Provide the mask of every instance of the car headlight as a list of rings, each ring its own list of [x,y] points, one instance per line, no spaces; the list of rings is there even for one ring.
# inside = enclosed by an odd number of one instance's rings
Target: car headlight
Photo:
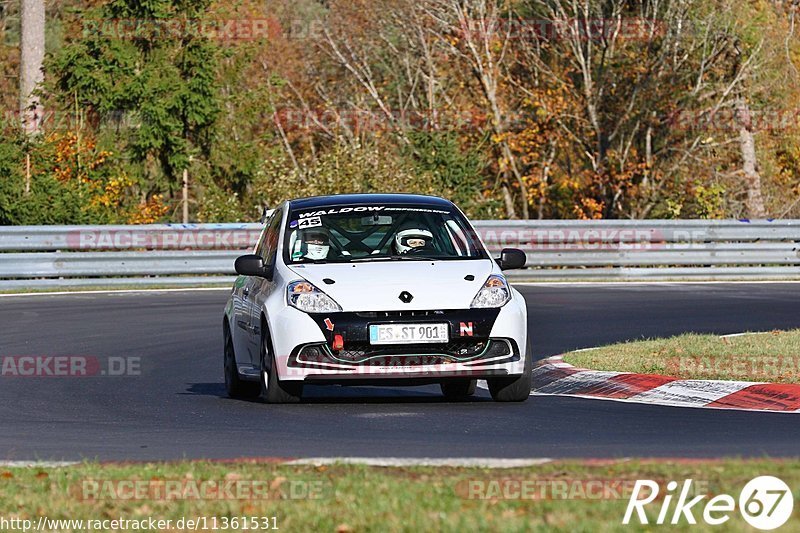
[[[302,311],[309,313],[322,313],[339,312],[343,310],[335,301],[308,281],[302,280],[290,282],[287,288],[287,303],[292,306]]]
[[[499,275],[490,275],[483,286],[474,298],[471,304],[471,308],[494,308],[501,307],[507,303],[511,298],[511,293],[508,285],[504,277]]]

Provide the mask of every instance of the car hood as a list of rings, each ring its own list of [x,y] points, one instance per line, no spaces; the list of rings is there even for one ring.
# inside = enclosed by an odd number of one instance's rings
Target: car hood
[[[493,270],[493,261],[485,260],[445,261],[394,261],[388,262],[290,265],[289,270],[312,283],[331,297],[346,311],[372,311],[439,310],[469,308],[472,300]],[[399,296],[405,290],[413,296],[410,302],[404,303]],[[324,279],[333,280],[334,284],[326,283]]]

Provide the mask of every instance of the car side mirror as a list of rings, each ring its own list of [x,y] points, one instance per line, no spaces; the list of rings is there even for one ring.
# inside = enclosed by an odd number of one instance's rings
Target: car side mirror
[[[249,254],[238,257],[235,261],[234,267],[237,274],[245,276],[251,276],[262,277],[271,280],[274,268],[265,266],[263,259],[260,255],[254,254]]]
[[[523,268],[525,266],[527,258],[525,253],[521,250],[512,248],[504,248],[501,252],[500,258],[495,259],[502,270],[507,270]]]

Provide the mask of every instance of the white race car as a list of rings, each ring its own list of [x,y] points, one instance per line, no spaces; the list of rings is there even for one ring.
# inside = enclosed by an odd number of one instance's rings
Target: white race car
[[[519,292],[510,287],[501,271],[525,266],[524,252],[505,248],[498,259],[492,259],[471,224],[454,204],[442,198],[401,194],[360,194],[307,198],[285,202],[270,214],[253,254],[239,257],[234,265],[238,276],[223,315],[225,389],[231,397],[260,396],[269,403],[299,402],[305,384],[354,384],[417,385],[438,383],[447,399],[462,399],[474,394],[477,379],[486,379],[491,396],[498,401],[525,401],[530,395],[532,360],[525,301]]]

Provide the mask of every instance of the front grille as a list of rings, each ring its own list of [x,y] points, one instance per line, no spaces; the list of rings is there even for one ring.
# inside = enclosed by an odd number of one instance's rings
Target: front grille
[[[445,314],[445,311],[439,310],[418,310],[414,311],[399,311],[359,312],[355,313],[358,317],[371,319],[380,318],[393,318],[416,317],[420,317],[441,316]]]
[[[452,341],[446,344],[392,345],[374,346],[367,343],[346,343],[346,349],[329,355],[337,361],[355,363],[375,358],[399,356],[443,356],[447,360],[463,360],[478,356],[486,349],[487,341]]]
[[[333,352],[327,344],[313,344],[302,347],[290,358],[289,365],[319,368],[326,368],[325,365],[334,364],[340,365],[399,366],[423,366],[459,362],[478,366],[482,360],[490,360],[494,362],[510,360],[518,360],[519,356],[515,352],[511,341],[504,339],[493,339],[478,341],[465,339],[444,344],[412,345],[397,345],[375,346],[363,343],[352,343],[344,350]]]

